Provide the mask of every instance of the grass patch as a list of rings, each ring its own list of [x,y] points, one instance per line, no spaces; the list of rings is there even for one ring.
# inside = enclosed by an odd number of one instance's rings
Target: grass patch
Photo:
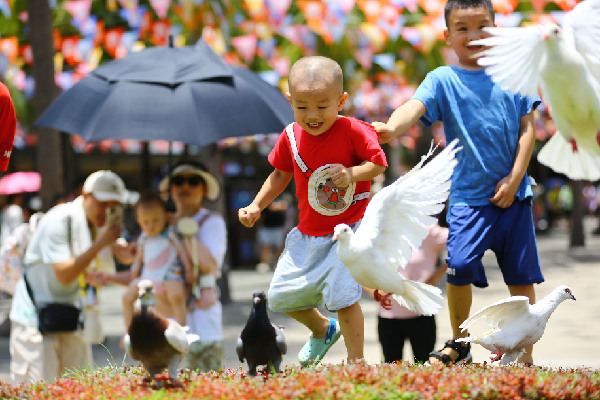
[[[520,367],[492,367],[486,364],[447,367],[417,366],[407,363],[376,365],[326,365],[313,369],[302,369],[298,367],[286,367],[281,374],[269,376],[247,377],[241,368],[215,372],[199,374],[185,370],[180,376],[181,385],[177,386],[166,384],[164,389],[156,389],[155,382],[149,382],[143,369],[139,367],[113,365],[106,367],[72,373],[53,383],[24,384],[15,386],[0,381],[0,399],[50,399],[54,400],[89,399],[107,400],[128,399],[233,399],[237,400],[256,399],[354,399],[358,400],[395,399],[403,400],[422,399],[557,399],[567,400],[574,399],[600,400],[600,371],[590,369],[553,369]]]

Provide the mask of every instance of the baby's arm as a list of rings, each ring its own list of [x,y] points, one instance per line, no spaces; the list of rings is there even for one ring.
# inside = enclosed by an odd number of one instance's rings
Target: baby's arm
[[[293,172],[287,172],[275,169],[265,181],[252,203],[246,207],[242,208],[238,211],[238,218],[243,225],[247,227],[252,227],[259,218],[262,210],[268,206],[287,186],[293,177]]]
[[[511,172],[505,177],[499,181],[495,188],[494,197],[490,199],[490,202],[501,208],[507,208],[511,206],[515,198],[516,193],[521,182],[525,174],[532,155],[535,141],[535,119],[534,119],[533,111],[521,117],[520,122],[520,127],[519,138],[517,146],[515,158]]]
[[[394,111],[390,117],[387,123],[375,122],[372,124],[379,135],[379,143],[386,143],[403,132],[407,130],[419,120],[424,115],[427,110],[424,104],[420,100],[410,99],[405,103]]]
[[[346,168],[340,164],[332,164],[328,169],[329,173],[334,184],[339,187],[347,186],[352,182],[369,181],[382,173],[386,170],[386,167],[369,161],[363,161],[360,165],[348,168]]]

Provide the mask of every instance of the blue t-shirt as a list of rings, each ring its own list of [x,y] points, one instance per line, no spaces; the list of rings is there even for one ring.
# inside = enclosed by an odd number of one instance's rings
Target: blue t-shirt
[[[449,201],[450,206],[464,204],[471,206],[491,205],[489,199],[493,197],[495,188],[499,181],[510,173],[514,163],[519,136],[520,118],[535,109],[542,102],[538,97],[534,99],[526,97],[503,90],[482,70],[473,71],[461,69],[455,66],[442,66],[430,72],[418,88],[413,98],[422,101],[427,110],[420,120],[428,126],[439,120],[443,122],[447,143],[458,138],[463,149],[457,153],[458,164],[454,170]],[[517,192],[517,198],[522,200],[533,195],[527,174],[525,174]]]

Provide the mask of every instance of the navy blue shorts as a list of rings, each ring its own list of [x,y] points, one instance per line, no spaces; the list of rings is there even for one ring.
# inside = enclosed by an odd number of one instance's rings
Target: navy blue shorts
[[[541,271],[536,242],[531,206],[528,200],[514,202],[509,208],[505,209],[493,205],[477,206],[466,206],[462,205],[452,206],[447,215],[447,219],[449,226],[449,235],[447,243],[448,257],[447,281],[454,285],[461,286],[469,284],[479,287],[487,287],[488,284],[483,265],[481,261],[485,251],[489,249],[495,253],[497,261],[507,285],[525,285],[544,282],[544,278]]]

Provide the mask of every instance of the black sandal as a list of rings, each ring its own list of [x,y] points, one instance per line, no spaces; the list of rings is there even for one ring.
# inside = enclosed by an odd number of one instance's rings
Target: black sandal
[[[470,352],[470,343],[458,342],[454,340],[449,340],[445,342],[444,346],[441,350],[437,351],[432,351],[429,356],[437,359],[445,365],[456,364],[468,364],[472,362],[472,356]],[[453,360],[451,359],[450,355],[441,352],[447,348],[452,349],[458,353],[457,359]]]

